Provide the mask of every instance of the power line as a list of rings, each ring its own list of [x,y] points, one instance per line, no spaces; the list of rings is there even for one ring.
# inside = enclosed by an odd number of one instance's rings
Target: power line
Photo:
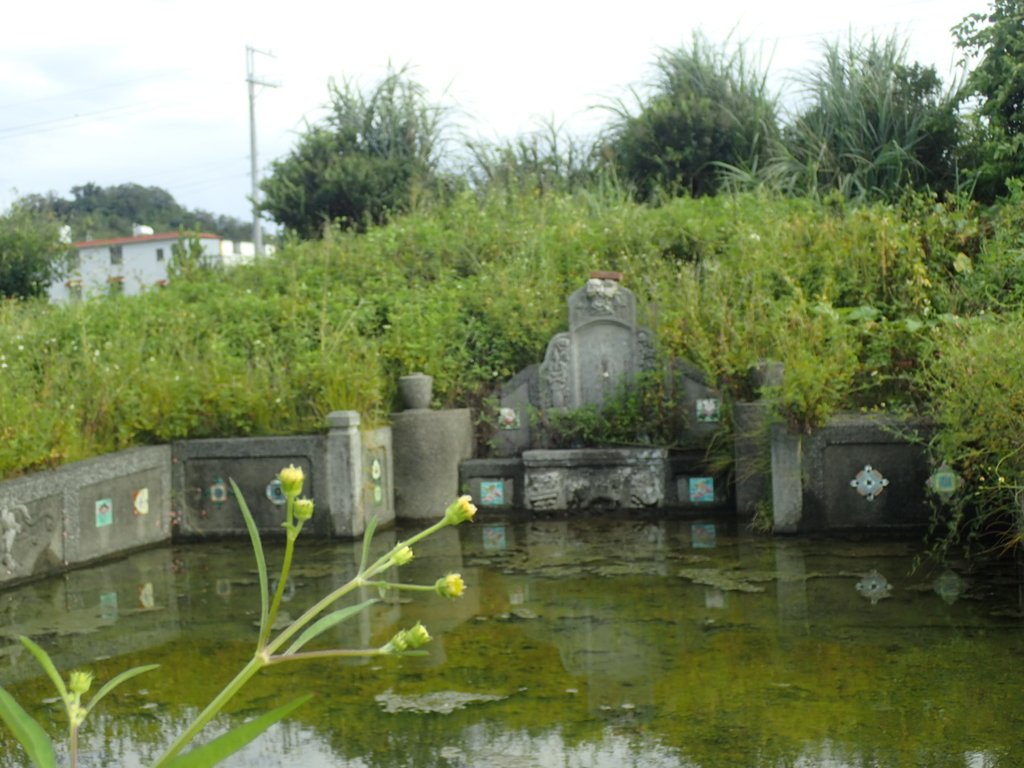
[[[0,140],[17,138],[76,127],[78,123],[96,122],[107,116],[118,114],[122,116],[132,116],[154,111],[167,107],[181,105],[183,101],[170,101],[146,104],[123,105],[85,113],[39,121],[15,126],[0,127]]]

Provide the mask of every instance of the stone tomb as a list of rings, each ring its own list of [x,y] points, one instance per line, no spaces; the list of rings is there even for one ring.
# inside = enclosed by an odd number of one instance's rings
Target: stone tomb
[[[601,406],[637,373],[654,367],[654,352],[649,330],[637,327],[635,295],[614,279],[594,276],[568,298],[569,331],[557,334],[549,341],[544,361],[539,372],[542,407],[575,409],[587,405]]]

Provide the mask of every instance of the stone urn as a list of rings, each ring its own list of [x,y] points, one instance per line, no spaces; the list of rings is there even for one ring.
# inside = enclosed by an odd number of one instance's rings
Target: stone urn
[[[398,383],[399,393],[403,406],[407,410],[425,409],[429,408],[432,398],[433,377],[420,372],[416,372],[409,375],[401,376]]]

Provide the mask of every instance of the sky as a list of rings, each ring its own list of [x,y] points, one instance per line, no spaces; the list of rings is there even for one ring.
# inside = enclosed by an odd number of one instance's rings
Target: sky
[[[255,77],[276,86],[259,88],[255,102],[258,169],[266,175],[273,160],[287,156],[305,127],[321,119],[331,77],[371,89],[391,66],[407,66],[433,102],[448,106],[453,112],[453,135],[496,142],[530,132],[551,121],[574,136],[591,136],[609,121],[607,106],[650,79],[658,53],[688,44],[697,30],[714,44],[738,40],[763,63],[774,86],[794,102],[794,77],[819,59],[822,41],[896,33],[907,41],[910,60],[935,66],[945,81],[952,77],[958,56],[949,29],[969,14],[987,10],[987,0],[857,0],[853,2],[726,0],[538,1],[393,0],[389,2],[224,0],[52,0],[46,3],[8,3],[0,33],[0,211],[22,195],[51,192],[69,198],[71,187],[91,182],[104,186],[131,183],[165,188],[185,207],[251,220],[251,161],[246,46],[267,52],[254,55]]]

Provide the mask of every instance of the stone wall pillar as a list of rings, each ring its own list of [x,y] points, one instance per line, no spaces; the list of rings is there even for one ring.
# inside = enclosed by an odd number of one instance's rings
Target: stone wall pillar
[[[733,407],[735,478],[735,495],[738,514],[754,514],[759,503],[771,501],[772,480],[770,458],[770,421],[772,414],[773,391],[782,385],[784,370],[782,364],[774,361],[763,361],[751,370],[753,383],[761,400],[736,402]]]
[[[769,499],[770,477],[767,418],[771,407],[765,402],[735,402],[733,406],[735,493],[737,513],[741,515],[754,515],[759,504]]]
[[[333,534],[346,536],[360,536],[364,530],[366,522],[361,507],[359,492],[363,475],[360,427],[360,414],[355,411],[335,411],[328,414],[326,421],[329,430],[326,441],[327,495],[326,503],[331,515]]]
[[[775,533],[792,534],[798,532],[803,512],[803,453],[802,436],[791,432],[783,425],[774,425],[771,434],[771,477],[772,483],[773,529]]]

